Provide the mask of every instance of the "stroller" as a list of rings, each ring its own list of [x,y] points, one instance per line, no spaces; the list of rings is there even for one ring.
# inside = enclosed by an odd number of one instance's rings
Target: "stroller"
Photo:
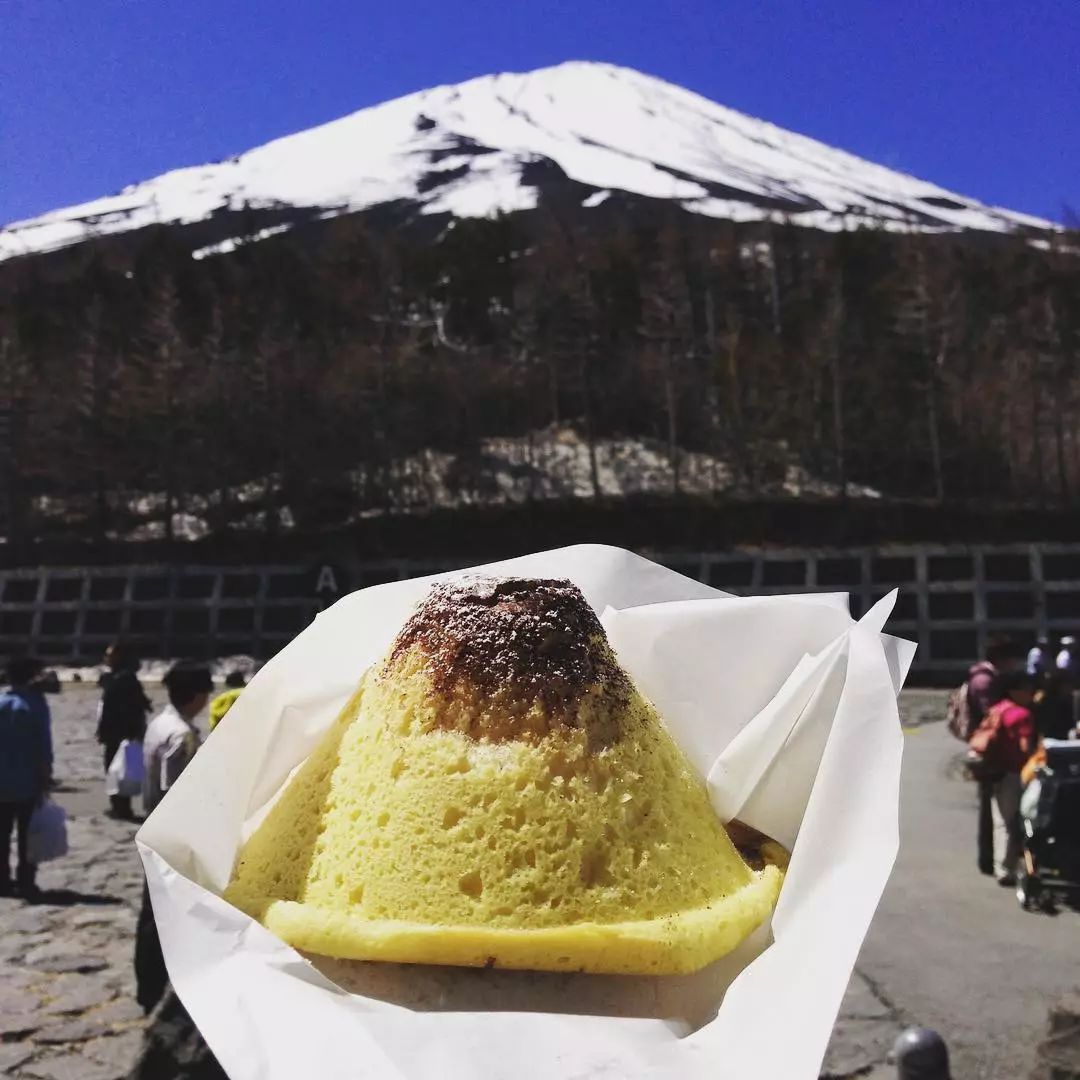
[[[1026,911],[1037,907],[1052,911],[1056,896],[1080,897],[1080,742],[1045,739],[1046,759],[1025,789],[1021,802],[1023,856],[1017,879],[1017,899]]]

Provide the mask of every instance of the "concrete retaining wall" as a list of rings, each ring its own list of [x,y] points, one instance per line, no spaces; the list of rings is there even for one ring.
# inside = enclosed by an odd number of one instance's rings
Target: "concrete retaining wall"
[[[244,653],[266,659],[289,641],[335,593],[456,567],[450,562],[408,560],[361,561],[330,567],[330,577],[319,565],[54,567],[0,571],[0,654],[28,647],[56,663],[95,663],[110,638],[125,636],[147,657],[230,655]],[[916,670],[944,677],[960,670],[981,652],[989,635],[1008,634],[1027,640],[1042,632],[1056,637],[1080,627],[1080,544],[901,546],[870,549],[772,549],[762,552],[645,553],[675,570],[734,593],[849,592],[856,616],[895,586],[901,593],[889,630],[919,642]]]

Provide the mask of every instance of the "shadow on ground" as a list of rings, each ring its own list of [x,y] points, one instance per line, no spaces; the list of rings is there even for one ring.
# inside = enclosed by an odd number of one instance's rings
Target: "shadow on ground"
[[[30,903],[36,906],[54,906],[63,907],[75,905],[100,906],[113,906],[123,904],[123,899],[114,896],[101,894],[88,894],[65,888],[58,889],[42,890]]]

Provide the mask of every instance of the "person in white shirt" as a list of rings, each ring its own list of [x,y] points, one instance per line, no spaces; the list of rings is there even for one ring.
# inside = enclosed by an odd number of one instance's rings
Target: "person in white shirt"
[[[147,728],[143,743],[144,771],[143,794],[144,811],[147,815],[153,811],[193,757],[201,742],[201,736],[194,724],[195,719],[206,705],[213,687],[209,669],[197,662],[184,660],[175,663],[162,680],[169,696],[169,704],[154,717]]]
[[[147,728],[143,744],[145,770],[143,788],[144,811],[150,815],[173,786],[194,756],[201,742],[201,736],[194,724],[195,719],[206,705],[213,687],[209,667],[196,661],[180,660],[170,668],[163,680],[170,703],[155,716]],[[168,979],[151,905],[148,887],[144,884],[143,899],[136,930],[135,967],[138,1002],[148,1014],[165,993]]]

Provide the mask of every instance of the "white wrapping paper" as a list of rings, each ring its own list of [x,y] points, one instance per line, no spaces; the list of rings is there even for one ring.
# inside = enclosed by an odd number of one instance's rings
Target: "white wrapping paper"
[[[715,808],[725,821],[737,817],[791,847],[792,862],[773,919],[731,956],[693,976],[648,978],[525,973],[309,961],[220,898],[242,839],[335,718],[367,666],[379,658],[435,577],[381,585],[349,595],[323,614],[259,673],[137,836],[168,968],[178,994],[232,1080],[563,1080],[671,1078],[682,1080],[798,1080],[816,1078],[843,993],[897,851],[901,736],[895,700],[915,647],[880,633],[894,600],[890,595],[855,624],[841,595],[733,598],[620,549],[583,545],[463,571],[571,578],[601,615],[618,655],[709,784]]]

